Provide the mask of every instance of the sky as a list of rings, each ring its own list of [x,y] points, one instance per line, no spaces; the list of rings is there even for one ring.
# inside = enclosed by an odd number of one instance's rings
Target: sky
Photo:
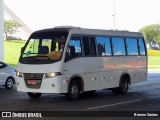
[[[109,30],[110,29],[114,29],[114,9],[115,11],[115,29],[121,30],[138,31],[143,27],[152,24],[160,24],[160,0],[115,0],[115,10],[114,7],[114,0],[4,0],[4,3],[18,16],[30,27],[33,31],[46,28],[52,28],[56,26],[67,25],[82,27],[86,28],[105,29]]]

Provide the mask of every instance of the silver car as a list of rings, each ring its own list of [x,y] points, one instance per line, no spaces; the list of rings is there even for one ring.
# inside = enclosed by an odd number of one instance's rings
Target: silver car
[[[0,62],[0,85],[5,86],[6,89],[10,89],[14,86],[15,82],[15,78],[16,74],[15,68],[12,67],[2,62]]]

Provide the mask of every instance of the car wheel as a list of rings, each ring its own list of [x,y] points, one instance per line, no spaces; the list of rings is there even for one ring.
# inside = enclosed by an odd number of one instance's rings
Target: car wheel
[[[43,93],[37,93],[27,92],[28,96],[33,99],[35,99],[39,98],[42,94]]]
[[[8,77],[10,78],[7,78],[5,85],[6,90],[7,89],[11,89],[14,85],[15,82],[13,77]]]

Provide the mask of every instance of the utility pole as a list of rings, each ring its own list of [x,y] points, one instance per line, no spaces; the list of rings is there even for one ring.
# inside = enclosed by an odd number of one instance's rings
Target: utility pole
[[[4,61],[4,11],[3,0],[0,0],[0,61]]]
[[[114,10],[113,14],[114,24],[114,31],[116,28],[116,24],[115,26],[116,18],[115,7],[116,7],[115,4],[115,0],[114,1]]]

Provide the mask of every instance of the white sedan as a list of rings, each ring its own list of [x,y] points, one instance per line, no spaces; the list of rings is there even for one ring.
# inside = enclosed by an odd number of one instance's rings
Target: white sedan
[[[15,78],[16,74],[15,68],[12,67],[2,62],[0,62],[0,85],[5,86],[6,89],[10,89],[14,86],[15,82]]]

